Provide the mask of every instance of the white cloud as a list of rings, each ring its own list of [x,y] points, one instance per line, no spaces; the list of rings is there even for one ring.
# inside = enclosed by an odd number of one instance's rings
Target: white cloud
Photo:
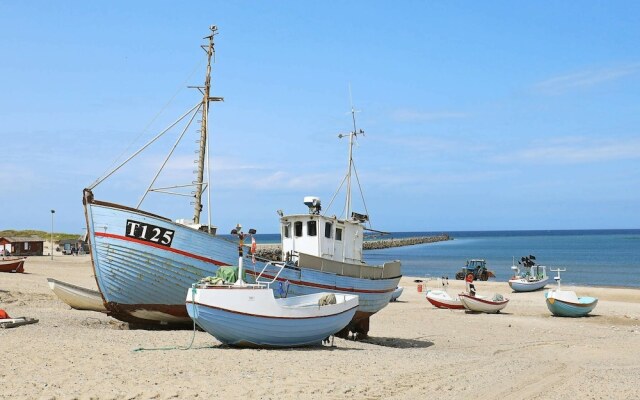
[[[594,139],[575,137],[566,137],[554,140],[547,143],[538,144],[505,156],[497,156],[493,158],[494,161],[505,162],[513,162],[514,160],[550,164],[575,164],[617,160],[624,160],[640,158],[640,139],[619,139],[615,140],[607,139]]]
[[[571,90],[590,87],[609,81],[615,80],[626,76],[634,74],[640,71],[640,63],[636,63],[614,68],[601,69],[597,70],[587,70],[566,75],[555,77],[538,83],[534,85],[534,90],[546,94],[561,94]]]

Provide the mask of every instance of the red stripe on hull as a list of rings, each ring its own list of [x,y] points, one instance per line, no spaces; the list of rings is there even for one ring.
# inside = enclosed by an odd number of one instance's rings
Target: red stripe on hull
[[[464,309],[464,305],[454,305],[440,302],[431,298],[427,297],[427,300],[433,305],[438,308],[449,309]]]
[[[182,255],[219,266],[227,266],[228,264],[219,261],[204,257],[191,253],[181,250],[168,247],[145,241],[139,239],[112,234],[107,233],[95,232],[95,236],[116,239],[126,241],[148,246]]]

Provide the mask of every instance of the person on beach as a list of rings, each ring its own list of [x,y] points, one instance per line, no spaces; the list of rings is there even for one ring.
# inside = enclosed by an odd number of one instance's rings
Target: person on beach
[[[472,283],[474,278],[472,273],[468,273],[465,279],[467,287],[467,292],[469,292],[471,296],[475,296],[476,291],[475,288],[474,284]]]

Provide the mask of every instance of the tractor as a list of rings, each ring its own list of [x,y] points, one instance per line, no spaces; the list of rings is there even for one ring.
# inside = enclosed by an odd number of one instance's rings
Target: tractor
[[[459,280],[463,280],[468,274],[472,274],[474,280],[487,281],[491,277],[495,277],[495,274],[491,271],[487,269],[486,264],[486,260],[482,259],[474,259],[470,260],[467,260],[465,266],[461,270],[457,272],[455,277]]]

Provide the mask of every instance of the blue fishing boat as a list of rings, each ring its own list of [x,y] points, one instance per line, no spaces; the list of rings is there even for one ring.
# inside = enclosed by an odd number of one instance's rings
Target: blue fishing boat
[[[92,261],[98,287],[109,315],[123,321],[141,324],[186,324],[191,323],[185,304],[184,291],[201,278],[214,275],[219,267],[237,264],[237,243],[217,235],[210,221],[211,211],[207,206],[208,222],[202,223],[203,195],[210,193],[208,167],[208,111],[210,102],[223,99],[210,96],[210,71],[217,28],[212,25],[207,45],[203,46],[207,54],[207,73],[204,86],[198,88],[203,94],[202,100],[169,127],[92,185],[84,190],[83,197]],[[369,317],[387,305],[401,277],[399,262],[392,262],[379,266],[369,266],[362,261],[362,221],[365,216],[355,213],[344,219],[315,215],[290,217],[306,227],[295,232],[304,236],[283,239],[283,244],[300,245],[303,238],[318,241],[318,235],[313,234],[307,221],[316,220],[316,229],[324,222],[324,235],[330,235],[333,241],[324,241],[324,247],[334,243],[335,254],[327,258],[325,247],[319,248],[317,253],[303,254],[302,248],[287,248],[288,262],[278,277],[275,289],[277,297],[289,297],[328,292],[345,295],[359,295],[360,305],[345,330],[365,335],[369,329]],[[169,187],[156,187],[157,174],[137,205],[133,207],[96,199],[93,192],[96,187],[167,132],[181,120],[188,120],[178,142],[198,114],[202,115],[198,144],[197,175],[195,180],[188,184]],[[188,196],[194,205],[193,219],[173,220],[142,209],[141,204],[149,192]],[[253,269],[247,271],[253,280],[268,260],[257,259]],[[281,224],[291,229],[285,217],[281,217]],[[173,148],[162,164],[161,170],[173,152]],[[179,193],[184,188],[191,189],[192,193]],[[267,268],[266,275],[276,273]],[[245,262],[251,258],[245,253]],[[277,289],[286,286],[288,290]]]
[[[590,313],[596,306],[598,302],[597,298],[585,296],[579,298],[574,291],[561,290],[560,280],[561,282],[560,273],[562,271],[567,271],[565,269],[550,270],[558,274],[554,278],[558,284],[557,289],[551,289],[545,293],[546,304],[551,313],[556,316],[567,317],[583,317]]]

